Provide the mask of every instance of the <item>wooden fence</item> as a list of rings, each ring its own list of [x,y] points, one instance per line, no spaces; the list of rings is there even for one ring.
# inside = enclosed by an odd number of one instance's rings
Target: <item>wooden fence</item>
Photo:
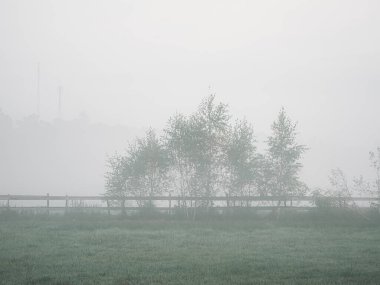
[[[127,197],[91,196],[55,196],[47,194],[45,195],[0,195],[0,209],[32,210],[45,209],[49,212],[51,210],[59,210],[70,211],[70,209],[86,209],[103,210],[108,211],[108,214],[115,210],[119,211],[140,210],[139,202],[147,202],[149,206],[155,204],[155,209],[172,213],[173,209],[203,207],[221,210],[240,208],[253,208],[259,210],[268,210],[281,207],[293,208],[305,210],[315,208],[315,197],[309,196],[280,197],[270,196],[228,196],[196,197],[186,197],[167,195],[169,196],[151,196],[147,197],[135,196]],[[378,204],[380,199],[375,197],[327,197],[331,200],[342,201],[345,203],[350,203],[356,205],[363,204],[358,207],[366,208],[373,204]],[[18,201],[42,201],[44,205],[40,206],[32,205],[16,205]],[[97,201],[102,203],[99,205],[86,205],[84,201]],[[51,204],[57,201],[61,201],[61,206]],[[124,205],[129,201],[134,205]]]

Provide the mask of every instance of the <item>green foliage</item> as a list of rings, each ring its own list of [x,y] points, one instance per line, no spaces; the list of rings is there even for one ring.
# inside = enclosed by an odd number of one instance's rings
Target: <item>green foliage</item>
[[[135,176],[138,177],[139,187],[142,190],[141,194],[146,193],[150,196],[162,193],[166,188],[168,165],[169,167],[167,153],[161,142],[157,137],[154,131],[151,128],[146,134],[146,136],[137,140],[137,144],[136,151],[131,156],[133,159],[133,169],[135,172]]]
[[[223,149],[226,143],[226,136],[228,132],[229,121],[229,117],[227,106],[221,103],[215,104],[215,95],[211,95],[203,100],[198,109],[189,119],[190,135],[190,143],[192,147],[191,156],[191,160],[194,167],[194,174],[192,182],[192,191],[194,195],[205,196],[210,196],[215,194],[220,183],[219,179],[222,169]]]
[[[226,182],[229,195],[252,195],[257,188],[257,183],[259,163],[259,159],[256,150],[255,141],[252,126],[245,120],[237,121],[229,135],[225,152],[226,158]]]
[[[180,193],[181,195],[208,196],[215,194],[222,184],[220,179],[223,168],[224,151],[227,141],[229,126],[229,117],[227,106],[221,103],[215,103],[215,96],[211,95],[202,101],[196,112],[187,118],[182,115],[177,115],[171,118],[165,131],[166,147],[170,155],[173,170],[178,177]]]
[[[298,180],[298,173],[301,167],[300,158],[306,148],[296,142],[296,126],[290,120],[282,109],[277,120],[272,125],[273,135],[268,138],[268,152],[267,156],[257,153],[252,125],[245,120],[238,121],[232,126],[227,105],[216,102],[215,95],[210,95],[203,100],[195,112],[187,117],[178,113],[169,119],[162,138],[157,138],[153,130],[149,130],[144,138],[137,139],[135,143],[130,146],[126,155],[122,156],[115,155],[109,159],[110,170],[106,176],[107,195],[117,192],[125,193],[122,195],[136,194],[141,196],[154,195],[165,192],[174,193],[180,196],[197,196],[206,197],[226,193],[230,195],[281,195],[285,200],[292,195],[299,195],[305,192],[306,186]],[[206,199],[201,202],[195,202],[194,208],[205,207],[209,212],[209,207],[213,206],[211,202]],[[179,206],[187,208],[187,203],[184,199]]]
[[[195,152],[191,126],[188,118],[180,114],[177,114],[169,119],[167,126],[164,131],[165,132],[164,141],[167,150],[170,163],[172,188],[179,189],[179,196],[191,195],[191,183],[194,178],[195,171],[195,167],[193,159],[193,153]]]
[[[305,185],[299,181],[298,173],[302,166],[300,162],[302,154],[306,151],[306,147],[297,143],[297,135],[296,128],[297,124],[292,122],[285,112],[284,108],[282,108],[278,116],[277,120],[272,123],[272,135],[267,139],[268,146],[267,161],[265,165],[265,174],[268,190],[272,195],[284,197],[285,202],[290,195],[300,195],[305,189]]]
[[[128,163],[126,162],[126,158],[116,153],[112,156],[108,158],[107,164],[109,171],[105,175],[106,183],[105,188],[106,186],[106,193],[108,196],[123,197],[127,195],[127,191],[132,189],[127,189],[128,171]]]
[[[167,188],[167,176],[169,164],[167,152],[153,130],[149,129],[145,137],[137,139],[136,144],[130,145],[126,156],[115,155],[108,160],[110,170],[106,175],[106,196],[126,197],[128,195],[147,196],[151,196],[162,193]],[[146,201],[142,200],[138,202],[140,206],[146,206]]]

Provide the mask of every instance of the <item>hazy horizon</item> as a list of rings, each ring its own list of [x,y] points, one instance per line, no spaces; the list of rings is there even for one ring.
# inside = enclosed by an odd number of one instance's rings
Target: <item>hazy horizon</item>
[[[258,139],[261,144],[270,133],[270,126],[282,105],[293,120],[298,122],[299,140],[310,148],[303,158],[304,168],[301,176],[311,187],[326,186],[329,170],[340,166],[350,179],[361,174],[371,177],[367,153],[380,145],[380,122],[378,118],[380,82],[380,38],[377,28],[380,24],[377,14],[380,4],[376,1],[190,1],[25,1],[5,1],[0,4],[0,109],[16,120],[37,112],[37,63],[40,67],[40,119],[51,122],[58,114],[58,87],[63,86],[62,117],[70,121],[83,113],[87,114],[91,122],[101,122],[110,125],[122,125],[143,130],[151,126],[158,130],[163,128],[168,118],[176,112],[188,114],[194,111],[202,99],[210,93],[215,93],[218,101],[228,104],[234,118],[245,118],[252,123]]]

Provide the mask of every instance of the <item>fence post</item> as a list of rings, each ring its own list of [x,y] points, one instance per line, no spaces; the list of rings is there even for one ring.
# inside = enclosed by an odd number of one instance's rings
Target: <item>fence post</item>
[[[10,210],[10,194],[8,194],[7,205],[7,209]]]
[[[124,199],[121,201],[122,205],[122,214],[125,215],[126,215],[125,202],[127,200]]]
[[[171,215],[171,193],[169,193],[169,215]]]
[[[68,196],[66,193],[65,202],[65,210],[67,214],[68,211]]]
[[[106,200],[107,206],[107,210],[109,217],[110,215],[110,204],[108,199]]]
[[[49,210],[50,202],[49,198],[49,194],[48,192],[46,196],[48,197],[46,198],[47,204],[47,212],[49,215]]]
[[[227,211],[227,215],[229,212],[230,203],[229,199],[229,195],[230,194],[226,193],[226,197]]]

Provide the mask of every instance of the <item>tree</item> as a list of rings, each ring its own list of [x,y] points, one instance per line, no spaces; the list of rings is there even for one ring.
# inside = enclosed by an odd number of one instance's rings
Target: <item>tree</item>
[[[195,114],[189,119],[190,150],[192,162],[195,168],[195,172],[192,181],[192,186],[194,194],[206,197],[216,194],[218,187],[222,185],[220,179],[223,166],[223,152],[227,143],[227,137],[229,126],[230,114],[229,116],[227,105],[221,103],[215,104],[215,95],[211,95],[203,100]],[[209,201],[205,201],[208,208],[210,205]]]
[[[329,176],[328,176],[330,184],[333,188],[323,190],[319,189],[313,192],[313,196],[319,199],[319,206],[317,202],[316,204],[317,206],[332,207],[348,207],[348,198],[355,194],[361,194],[369,192],[370,188],[370,184],[361,176],[352,178],[352,184],[350,185],[344,173],[340,168],[336,168],[331,170]],[[353,200],[349,202],[353,206],[357,206]]]
[[[335,168],[337,169],[332,169],[329,178],[330,183],[333,188],[331,192],[330,190],[332,196],[337,198],[337,206],[342,207],[346,207],[347,204],[345,198],[351,196],[351,194],[346,177],[343,172],[340,168]]]
[[[380,196],[380,147],[377,147],[377,152],[370,152],[370,159],[371,165],[375,172],[376,177],[375,180],[374,185],[377,193],[376,193],[379,198]]]
[[[298,144],[296,140],[297,136],[296,128],[297,124],[292,122],[285,112],[284,108],[282,108],[276,121],[274,121],[271,127],[272,131],[272,135],[267,140],[268,145],[267,162],[268,169],[266,169],[267,175],[267,179],[266,183],[272,195],[281,196],[285,205],[290,196],[302,194],[305,189],[305,184],[299,181],[298,173],[302,166],[300,159],[306,150],[306,146]]]
[[[266,196],[270,194],[275,193],[275,187],[274,178],[275,174],[272,167],[271,162],[268,157],[268,155],[265,155],[258,153],[256,159],[257,163],[256,164],[256,169],[255,182],[258,194],[261,196]]]
[[[108,170],[105,175],[106,183],[106,196],[113,197],[118,199],[116,203],[120,205],[124,210],[125,202],[125,198],[129,195],[135,195],[138,188],[137,180],[135,176],[133,171],[130,157],[134,147],[130,146],[127,156],[123,156],[117,153],[112,156],[108,158],[107,162]]]
[[[359,177],[355,177],[352,179],[353,187],[353,192],[356,194],[367,194],[371,192],[371,187],[369,182],[365,180],[363,176],[361,174]]]
[[[168,159],[167,152],[153,130],[149,129],[146,134],[146,136],[137,140],[136,146],[136,150],[131,158],[132,158],[132,170],[138,181],[139,189],[141,190],[141,194],[147,196],[151,196],[162,193],[166,189],[167,183]]]
[[[135,143],[130,145],[125,156],[116,154],[108,159],[108,165],[110,170],[106,173],[106,195],[120,198],[124,198],[129,195],[136,195],[142,197],[149,197],[161,193],[166,189],[167,181],[168,160],[166,151],[157,137],[154,131],[151,129],[146,132],[145,137],[137,139]],[[147,201],[143,199],[138,201],[139,206],[145,206]],[[152,206],[149,201],[148,205]]]
[[[106,195],[109,196],[121,198],[122,197],[126,197],[128,193],[127,192],[127,182],[126,184],[128,172],[127,167],[126,157],[116,153],[112,156],[107,159],[107,164],[108,170],[105,175],[106,185],[105,184],[106,190]]]
[[[252,126],[245,120],[237,121],[230,133],[228,137],[228,143],[225,150],[226,178],[226,182],[229,195],[250,195],[252,190],[256,183],[258,165],[258,157],[256,153],[256,149]]]
[[[192,162],[192,150],[193,146],[189,121],[184,115],[178,114],[170,118],[164,131],[165,133],[165,147],[166,147],[170,163],[172,183],[175,189],[179,189],[179,195],[183,197],[191,194],[191,180],[193,179],[195,166]],[[186,202],[184,200],[182,205],[186,206]]]

